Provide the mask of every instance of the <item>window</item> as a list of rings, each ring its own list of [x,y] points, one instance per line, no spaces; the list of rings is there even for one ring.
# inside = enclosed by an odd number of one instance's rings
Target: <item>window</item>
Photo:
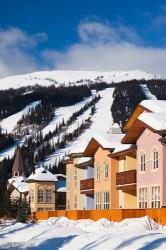
[[[108,161],[105,161],[104,164],[104,177],[105,179],[108,178]]]
[[[103,198],[104,201],[104,205],[103,203],[104,206],[104,209],[109,209],[109,192],[107,191],[103,193],[104,198],[103,196],[104,200]]]
[[[45,208],[46,211],[49,211],[54,210],[50,207],[51,208],[48,207]]]
[[[34,203],[34,190],[30,190],[29,192],[29,196],[31,203]]]
[[[40,207],[39,206],[38,211],[44,211],[44,209]]]
[[[77,197],[75,193],[74,200],[74,209],[77,209]]]
[[[74,184],[76,187],[77,183],[77,169],[78,168],[74,167]]]
[[[147,208],[147,188],[140,188],[139,191],[139,208]]]
[[[152,191],[151,196],[152,200],[151,203],[151,207],[154,208],[159,208],[160,206],[160,186],[155,186],[151,188],[151,193]]]
[[[96,179],[99,180],[100,180],[100,167],[97,163],[96,170]]]
[[[67,199],[67,203],[66,206],[67,204],[67,209],[70,209],[70,206],[69,199]]]
[[[141,171],[145,171],[145,154],[143,151],[140,155],[140,167]]]
[[[159,166],[159,162],[158,153],[157,149],[154,149],[153,152],[153,169],[158,169]]]
[[[102,208],[102,194],[103,193],[99,192],[97,194],[96,192],[95,198],[96,208],[97,210],[101,210]]]
[[[70,169],[68,167],[67,172],[67,177],[66,179],[67,189],[71,188],[70,187]]]
[[[43,189],[39,189],[38,192],[38,202],[40,203],[44,202],[44,190]]]
[[[48,189],[47,187],[46,192],[46,201],[47,203],[51,203],[52,201],[52,189]]]

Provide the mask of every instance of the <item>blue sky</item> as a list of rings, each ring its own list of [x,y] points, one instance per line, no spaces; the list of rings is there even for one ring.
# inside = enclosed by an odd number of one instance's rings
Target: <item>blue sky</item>
[[[166,52],[166,1],[158,0],[73,0],[1,0],[0,30],[0,77],[12,74],[31,72],[36,70],[47,69],[93,70],[119,70],[138,69],[147,70],[156,73],[165,74]]]

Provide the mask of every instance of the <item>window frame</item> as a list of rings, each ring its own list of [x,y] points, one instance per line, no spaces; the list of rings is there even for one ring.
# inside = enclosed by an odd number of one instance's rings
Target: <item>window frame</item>
[[[151,208],[160,208],[161,202],[160,198],[161,196],[161,192],[160,185],[155,185],[157,186],[151,186]],[[154,189],[154,194],[153,192]]]
[[[138,199],[139,207],[140,209],[144,209],[148,207],[148,188],[146,187],[140,187],[139,190]]]
[[[110,207],[110,192],[108,191],[104,191],[103,194],[103,209],[109,209]]]
[[[108,160],[105,160],[104,165],[104,179],[108,179],[109,177],[109,165]]]
[[[145,172],[146,170],[146,155],[144,151],[141,151],[140,156],[140,170],[141,172]]]
[[[46,203],[52,203],[52,189],[48,187],[46,189]],[[50,191],[50,195],[48,197],[48,191]],[[49,199],[48,200],[48,198],[49,198]]]
[[[153,170],[155,170],[159,169],[159,153],[157,148],[155,148],[157,147],[153,148],[152,153],[152,164]]]
[[[37,201],[38,199],[38,203],[44,203],[44,188],[40,188],[42,187],[38,188],[37,197],[38,197]],[[41,192],[42,190],[43,196],[42,195],[43,199],[41,201],[40,199],[42,197],[39,196],[39,192]],[[39,197],[40,197],[40,198],[39,198]]]

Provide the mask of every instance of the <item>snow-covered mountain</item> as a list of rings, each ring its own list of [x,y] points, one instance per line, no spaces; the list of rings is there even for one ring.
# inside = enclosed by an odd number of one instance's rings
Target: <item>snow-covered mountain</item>
[[[77,129],[80,129],[82,124],[89,124],[89,126],[81,133],[76,137],[65,141],[64,147],[60,147],[55,146],[55,150],[45,156],[40,164],[48,166],[53,166],[57,160],[60,161],[70,152],[80,151],[84,149],[86,145],[92,136],[103,136],[109,140],[110,132],[111,127],[114,121],[111,111],[111,106],[114,101],[114,94],[115,85],[110,88],[106,84],[105,88],[99,91],[101,98],[95,104],[95,112],[92,114],[93,103],[86,107],[94,98],[92,90],[92,96],[88,96],[80,101],[68,106],[60,106],[56,107],[51,121],[40,128],[40,130],[43,136],[43,140],[41,144],[35,147],[35,155],[47,142],[51,145],[56,145],[59,141],[63,140],[66,135],[72,135],[77,133]],[[0,80],[0,90],[5,89],[14,88],[16,93],[18,87],[34,86],[37,84],[41,86],[46,86],[54,85],[58,87],[63,84],[65,86],[80,85],[84,85],[92,83],[100,83],[104,82],[108,83],[116,83],[135,79],[139,80],[143,79],[148,80],[158,78],[160,78],[150,73],[136,70],[137,71],[114,71],[108,72],[86,71],[47,71],[35,72],[30,74],[11,76]],[[18,123],[22,116],[27,114],[30,108],[34,108],[42,101],[38,98],[37,101],[29,102],[22,110],[11,115],[0,121],[0,125],[3,131],[14,134],[20,138],[16,142],[3,150],[0,151],[0,162],[5,158],[12,158],[14,154],[16,147],[25,143],[27,139],[37,132],[35,128],[33,128],[32,124],[23,124],[24,133],[21,133],[21,129],[19,128]],[[141,87],[147,99],[155,98],[144,83]],[[35,90],[27,89],[25,93],[20,92],[18,99],[21,95],[28,94],[33,94]],[[66,126],[61,128],[58,134],[54,133],[55,129],[64,122]],[[79,113],[71,123],[69,122],[71,117],[77,113]],[[53,133],[50,138],[49,133]],[[27,128],[29,132],[25,132]],[[44,140],[47,135],[48,138]],[[79,112],[83,109],[82,113]]]
[[[115,82],[113,83],[135,79],[140,80],[138,79],[143,79],[147,80],[149,79],[156,78],[157,76],[145,71],[136,70],[134,71],[112,71],[108,72],[96,71],[43,71],[22,75],[15,75],[0,79],[0,89],[3,89],[14,88],[14,89],[25,86],[33,86],[36,84],[38,84],[42,86],[48,86],[53,84],[58,87],[59,85],[64,84],[65,86],[74,85],[80,85],[89,83],[90,81],[97,82],[105,82],[110,83]]]

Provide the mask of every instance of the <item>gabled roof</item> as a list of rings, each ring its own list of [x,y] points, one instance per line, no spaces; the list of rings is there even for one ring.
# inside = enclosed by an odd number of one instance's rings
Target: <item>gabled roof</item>
[[[75,165],[80,168],[84,168],[88,166],[92,166],[94,162],[93,157],[81,157],[81,159],[80,157]]]
[[[111,151],[114,149],[117,144],[118,143],[120,142],[124,135],[122,134],[111,134],[113,135],[109,135],[107,138],[100,136],[98,136],[92,137],[86,148],[84,152],[84,156],[89,157],[93,157],[99,147],[101,147],[103,149]]]
[[[136,143],[137,140],[142,133],[147,128],[156,133],[162,134],[166,134],[166,113],[148,113],[144,112],[146,113],[141,114],[130,129],[129,130],[122,140],[122,143]]]
[[[59,180],[57,178],[56,175],[54,175],[46,169],[42,167],[40,167],[36,169],[34,174],[33,172],[27,179],[28,182],[35,181],[43,181],[54,182]]]
[[[18,190],[19,193],[24,193],[24,194],[28,193],[29,189],[28,191],[28,184],[26,183],[27,179],[28,178],[20,176],[18,177],[14,177],[8,180],[9,186],[13,185],[13,187],[17,190]]]
[[[146,111],[147,112],[151,112],[166,113],[166,101],[164,100],[143,100],[135,109],[134,111],[128,120],[123,129],[124,131],[128,131],[133,125],[134,123],[140,115],[141,114]]]

